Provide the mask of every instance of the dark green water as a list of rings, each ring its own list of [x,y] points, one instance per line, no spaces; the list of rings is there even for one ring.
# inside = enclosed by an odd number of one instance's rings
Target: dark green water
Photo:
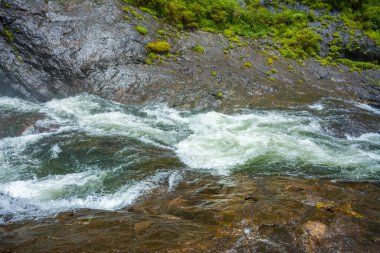
[[[200,112],[175,110],[162,105],[143,107],[126,106],[88,95],[73,97],[39,104],[8,97],[0,98],[1,131],[0,150],[0,223],[30,218],[51,216],[59,212],[81,208],[116,210],[126,207],[146,197],[156,189],[174,190],[180,182],[187,180],[187,173],[197,173],[199,178],[209,175],[221,176],[239,173],[253,175],[281,175],[323,178],[334,180],[365,181],[380,181],[380,110],[360,103],[329,98],[303,108],[293,108],[286,110],[256,110],[242,109],[226,114],[214,111]]]

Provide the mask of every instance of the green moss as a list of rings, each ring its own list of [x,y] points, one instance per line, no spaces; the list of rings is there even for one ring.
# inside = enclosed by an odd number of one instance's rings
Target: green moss
[[[247,68],[252,68],[253,66],[251,62],[246,62],[242,65]]]
[[[157,55],[153,52],[152,52],[148,54],[148,57],[154,60],[155,59],[157,59]]]
[[[130,13],[130,8],[126,6],[121,9],[126,13]]]
[[[172,54],[170,53],[169,52],[166,56],[168,59],[172,58]]]
[[[353,71],[357,71],[361,72],[362,70],[373,69],[380,69],[380,65],[374,63],[368,62],[353,61],[349,59],[341,58],[343,59],[337,59],[337,62],[346,66],[351,67],[351,72]]]
[[[217,72],[215,71],[211,71],[211,76],[215,76],[213,77],[217,76]]]
[[[319,46],[321,37],[314,28],[309,27],[309,23],[316,21],[315,11],[311,10],[307,13],[287,9],[277,3],[279,1],[270,1],[270,5],[282,11],[272,10],[257,0],[244,0],[246,7],[241,7],[237,0],[177,0],[173,1],[165,0],[124,0],[124,2],[138,7],[143,11],[164,19],[179,29],[200,29],[210,32],[221,32],[226,38],[240,46],[245,46],[238,36],[248,36],[254,38],[265,38],[270,37],[274,42],[271,47],[278,50],[282,56],[293,59],[311,57],[316,57],[320,50]],[[345,1],[341,0],[285,0],[286,3],[294,4],[300,2],[309,6],[313,9],[324,10],[324,14],[319,19],[324,27],[328,27],[331,22],[342,21],[351,33],[355,33],[355,29],[364,29],[366,35],[373,39],[376,43],[380,43],[380,6],[377,0],[368,0],[364,1],[352,0]],[[340,55],[340,44],[335,42],[330,45],[331,56],[336,57]],[[341,11],[342,15],[327,15],[333,8]],[[136,17],[143,18],[140,14],[133,10],[129,12]],[[334,38],[339,38],[338,34],[334,34]]]
[[[376,44],[380,45],[380,32],[378,31],[368,30],[370,31],[365,31],[364,33],[370,38],[374,41],[376,42]]]
[[[131,13],[134,17],[138,17],[139,16],[138,12],[137,12],[134,10],[132,10]]]
[[[267,64],[270,65],[272,65],[274,62],[272,58],[268,58],[267,60]]]
[[[303,58],[309,56],[316,56],[320,49],[319,43],[321,40],[321,36],[312,31],[310,28],[304,28],[300,30],[294,29],[286,29],[286,32],[281,36],[284,38],[278,39],[278,43],[282,45],[282,50],[279,50],[282,55],[286,57],[294,59],[299,58]]]
[[[158,30],[157,29],[157,33],[162,36],[165,36],[166,35],[166,31],[162,29]]]
[[[274,74],[278,72],[277,69],[273,68],[271,69],[271,73],[273,73]]]
[[[145,35],[148,34],[148,30],[147,28],[142,26],[136,25],[135,27],[136,31],[140,33],[141,35]]]
[[[124,16],[123,18],[127,21],[130,21],[132,19],[128,16]]]
[[[152,63],[153,62],[149,59],[145,59],[147,60],[145,61],[147,65],[151,65]]]
[[[228,39],[232,42],[238,43],[241,43],[240,38],[237,36],[235,36]]]
[[[196,46],[192,48],[193,51],[198,53],[203,54],[205,52],[205,48],[204,47],[200,45],[196,45]]]
[[[141,7],[139,9],[144,12],[148,13],[154,16],[158,14],[153,10],[149,8]]]
[[[3,2],[3,4],[4,8],[8,8],[7,9],[11,7],[11,5],[7,2]]]
[[[218,93],[217,91],[216,98],[218,99],[222,99],[224,97],[223,93],[219,91]]]
[[[9,28],[5,27],[2,32],[3,37],[4,37],[7,42],[12,43],[14,42],[14,36],[12,32]]]
[[[223,35],[227,38],[231,38],[231,37],[235,36],[235,32],[231,29],[227,29],[223,31]]]
[[[147,50],[153,52],[160,53],[164,53],[168,52],[171,48],[170,44],[168,42],[164,41],[155,41],[157,42],[152,42],[147,44],[146,47]]]

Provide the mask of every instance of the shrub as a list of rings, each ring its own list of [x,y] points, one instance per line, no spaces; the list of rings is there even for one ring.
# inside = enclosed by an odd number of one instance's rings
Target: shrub
[[[252,68],[252,66],[253,66],[251,62],[246,62],[242,65],[247,68]]]
[[[155,59],[157,59],[157,55],[154,53],[152,52],[148,54],[148,57],[154,60]]]
[[[142,35],[146,35],[148,33],[148,29],[147,28],[142,26],[136,25],[135,28],[137,32],[138,32]]]
[[[10,43],[12,43],[14,40],[14,36],[12,32],[9,28],[4,28],[2,32],[3,33],[3,37],[6,38],[4,39]]]
[[[198,53],[203,54],[205,52],[205,48],[200,45],[198,45],[194,47],[193,46],[192,50]]]
[[[170,44],[168,42],[164,41],[155,41],[157,42],[152,42],[147,44],[146,47],[147,50],[153,52],[160,53],[164,53],[168,52],[171,48]]]
[[[157,29],[157,33],[162,36],[165,36],[166,35],[166,31],[162,29],[158,30]]]

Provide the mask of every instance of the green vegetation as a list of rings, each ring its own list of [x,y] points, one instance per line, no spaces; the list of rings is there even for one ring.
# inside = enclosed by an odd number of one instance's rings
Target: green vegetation
[[[130,14],[130,8],[126,6],[122,8],[123,11],[128,14],[129,12]]]
[[[146,47],[147,50],[153,52],[160,53],[164,53],[168,52],[171,48],[170,44],[168,42],[164,41],[155,41],[157,42],[152,42],[147,44]]]
[[[216,71],[212,71],[211,74],[211,76],[217,76],[217,72]]]
[[[222,99],[224,97],[223,93],[219,91],[218,93],[217,91],[216,98],[218,99]]]
[[[203,54],[205,52],[205,48],[204,47],[200,45],[196,45],[196,46],[192,48],[192,50],[198,53]]]
[[[136,25],[135,27],[136,31],[140,33],[141,35],[145,35],[148,34],[148,30],[147,28],[142,26]]]
[[[148,54],[148,57],[154,60],[155,59],[157,59],[157,55],[154,53],[152,52]]]
[[[380,66],[376,64],[369,62],[351,61],[353,60],[341,58],[343,59],[337,59],[338,64],[339,63],[350,67],[350,71],[356,71],[360,72],[361,70],[372,69],[380,69]]]
[[[251,62],[246,62],[242,65],[247,68],[252,68],[253,66]]]
[[[157,29],[157,33],[162,36],[165,36],[166,35],[166,31],[162,29],[158,30]]]
[[[10,43],[13,43],[14,39],[14,36],[12,32],[9,28],[5,27],[2,32],[2,34],[6,41]]]
[[[325,28],[332,22],[343,22],[342,30],[348,31],[355,40],[355,29],[361,29],[369,37],[380,45],[380,5],[379,0],[289,0],[283,1],[291,5],[299,2],[312,8],[309,12],[302,12],[285,8],[281,1],[273,0],[269,4],[279,11],[274,11],[265,4],[260,4],[260,0],[245,0],[245,6],[240,5],[237,0],[177,0],[173,1],[165,0],[122,0],[126,3],[134,5],[142,11],[163,19],[180,29],[199,29],[209,32],[220,32],[231,42],[224,53],[228,54],[227,49],[231,49],[237,46],[244,46],[248,44],[242,41],[241,36],[255,38],[271,38],[265,49],[270,50],[276,49],[284,57],[294,59],[312,57],[317,57],[320,50],[320,42],[322,38],[315,28],[310,27],[310,22],[320,21],[320,28]],[[342,50],[340,35],[336,34],[330,44],[330,52],[327,59],[323,60],[325,64],[336,64],[335,59],[340,57]],[[138,18],[143,19],[141,15],[127,6],[124,11]],[[317,18],[315,10],[321,10],[324,14]],[[158,34],[165,37],[165,31],[159,29]],[[330,14],[331,10],[339,10],[340,14]],[[273,59],[268,60],[268,65],[273,64]],[[352,43],[353,48],[358,43]],[[362,67],[362,63],[357,65]]]

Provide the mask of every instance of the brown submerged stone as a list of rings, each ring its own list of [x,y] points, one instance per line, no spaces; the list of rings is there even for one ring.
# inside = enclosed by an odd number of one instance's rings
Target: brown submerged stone
[[[356,183],[334,182],[324,180],[269,176],[265,177],[251,178],[244,175],[235,175],[222,178],[210,176],[199,179],[189,179],[178,186],[176,190],[167,193],[159,189],[124,210],[114,212],[84,209],[60,214],[54,218],[9,224],[0,226],[0,251],[23,252],[338,252],[378,252],[378,238],[380,238],[380,197],[379,184],[360,182]],[[317,202],[335,204],[337,212],[332,212],[315,208]],[[259,201],[245,201],[246,196],[255,196]]]

